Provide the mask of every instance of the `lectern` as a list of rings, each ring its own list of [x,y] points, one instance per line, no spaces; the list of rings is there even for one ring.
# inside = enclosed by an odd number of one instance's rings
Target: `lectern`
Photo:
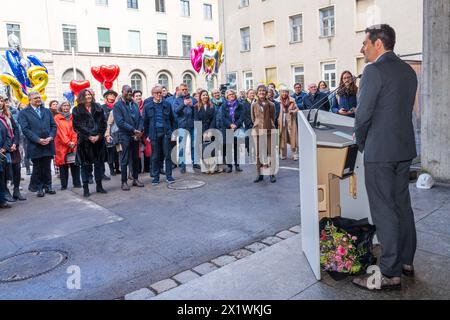
[[[319,113],[317,125],[313,127],[307,118],[309,111],[298,112],[298,126],[300,159],[299,163],[300,171],[300,194],[302,238],[302,249],[317,279],[321,280],[320,263],[320,240],[319,223],[322,218],[340,216],[353,219],[358,219],[370,218],[370,212],[364,178],[364,171],[363,156],[359,151],[352,138],[354,119],[324,111]]]

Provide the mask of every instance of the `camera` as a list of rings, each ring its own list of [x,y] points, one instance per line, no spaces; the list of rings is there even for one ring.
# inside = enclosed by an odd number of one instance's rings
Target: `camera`
[[[228,89],[230,85],[230,83],[225,83],[227,84],[221,84],[220,87],[220,91],[222,96],[225,96],[225,94]]]

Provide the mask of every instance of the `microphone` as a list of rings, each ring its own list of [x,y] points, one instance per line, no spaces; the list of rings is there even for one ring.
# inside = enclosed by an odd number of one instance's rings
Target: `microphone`
[[[357,76],[353,76],[352,81],[353,79],[353,83],[354,82],[359,79],[361,79],[363,75],[361,74]]]

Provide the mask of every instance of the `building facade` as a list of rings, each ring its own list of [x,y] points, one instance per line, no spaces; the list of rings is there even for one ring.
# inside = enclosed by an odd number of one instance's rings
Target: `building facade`
[[[187,82],[192,88],[218,86],[218,81],[206,83],[205,78],[194,71],[190,62],[190,49],[198,41],[219,41],[219,32],[218,5],[217,0],[40,0],[31,1],[18,0],[14,1],[3,1],[0,13],[0,51],[3,55],[8,48],[8,34],[13,33],[19,37],[25,54],[34,54],[43,61],[49,71],[49,84],[47,88],[48,99],[61,98],[64,92],[68,91],[70,80],[90,80],[93,89],[99,93],[105,90],[93,77],[90,71],[91,67],[103,65],[120,65],[121,73],[114,85],[114,89],[119,90],[123,84],[131,84],[134,89],[141,89],[148,97],[150,88],[158,82],[166,86],[172,91],[181,82]]]
[[[423,0],[320,0],[313,1],[303,0],[220,0],[220,32],[225,48],[226,59],[222,76],[222,81],[230,83],[235,89],[246,90],[259,84],[272,82],[287,85],[292,89],[294,83],[299,82],[303,84],[317,83],[321,80],[326,80],[331,88],[338,86],[341,72],[348,70],[357,75],[361,74],[365,65],[363,56],[360,52],[365,35],[364,31],[367,26],[380,23],[388,23],[397,31],[397,44],[395,52],[407,60],[422,61],[422,30]]]

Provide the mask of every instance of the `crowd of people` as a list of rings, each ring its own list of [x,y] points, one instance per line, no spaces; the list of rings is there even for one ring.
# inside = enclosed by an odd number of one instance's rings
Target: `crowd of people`
[[[128,192],[133,187],[141,188],[145,185],[138,179],[141,173],[151,174],[153,187],[160,184],[161,175],[165,175],[167,184],[174,184],[173,171],[178,166],[181,174],[186,174],[186,165],[191,162],[195,170],[210,174],[225,172],[243,172],[238,157],[241,139],[244,138],[246,150],[249,151],[250,139],[254,139],[257,147],[262,134],[267,135],[268,145],[267,150],[256,150],[256,183],[263,181],[265,176],[269,176],[271,182],[275,183],[277,179],[271,167],[272,145],[271,131],[278,130],[279,156],[281,160],[287,159],[289,144],[293,161],[298,161],[298,142],[297,111],[318,108],[345,116],[354,117],[357,104],[357,88],[354,77],[348,70],[341,74],[339,87],[331,93],[325,81],[307,86],[308,92],[304,92],[302,84],[296,82],[292,95],[288,87],[282,86],[277,90],[274,84],[260,85],[255,89],[240,92],[198,89],[191,94],[186,84],[179,85],[173,95],[163,86],[155,85],[147,99],[143,99],[143,92],[124,85],[120,94],[112,90],[104,92],[104,105],[98,103],[93,90],[85,89],[79,93],[75,106],[71,106],[68,101],[51,101],[46,108],[39,92],[29,92],[29,105],[16,107],[5,97],[0,96],[0,208],[11,208],[10,202],[27,200],[21,193],[21,169],[23,164],[31,178],[28,190],[40,197],[57,193],[52,185],[52,164],[61,181],[61,190],[67,190],[70,176],[74,188],[83,188],[84,197],[90,197],[90,185],[96,183],[96,193],[107,194],[102,181],[112,179],[105,173],[108,166],[110,176],[121,175],[121,189]],[[223,144],[221,165],[201,166],[202,152],[195,145],[199,138],[203,147],[215,140],[210,133],[211,129],[218,130],[225,137],[230,129],[234,135]],[[187,150],[190,146],[190,162],[186,160]],[[201,132],[195,129],[197,123],[201,123]],[[176,137],[172,136],[176,130],[180,135]],[[13,185],[13,194],[9,189],[9,184]]]

